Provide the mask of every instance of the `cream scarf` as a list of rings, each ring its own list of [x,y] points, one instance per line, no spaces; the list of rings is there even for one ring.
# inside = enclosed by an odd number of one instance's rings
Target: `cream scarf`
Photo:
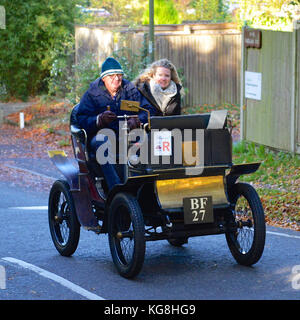
[[[160,85],[156,83],[152,78],[149,83],[150,83],[150,90],[153,96],[160,108],[162,112],[164,112],[168,103],[172,97],[176,95],[177,91],[177,87],[175,83],[171,80],[170,84],[166,89],[162,89]]]

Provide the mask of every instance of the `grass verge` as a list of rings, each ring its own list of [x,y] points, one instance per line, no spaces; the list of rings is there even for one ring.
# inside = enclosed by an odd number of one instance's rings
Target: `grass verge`
[[[233,161],[235,164],[251,162],[261,162],[261,166],[255,173],[247,175],[241,176],[240,180],[250,183],[254,185],[262,201],[268,223],[285,227],[290,227],[296,230],[300,231],[300,156],[282,152],[276,152],[269,149],[262,145],[256,145],[253,143],[247,143],[243,141],[234,145],[233,150]]]

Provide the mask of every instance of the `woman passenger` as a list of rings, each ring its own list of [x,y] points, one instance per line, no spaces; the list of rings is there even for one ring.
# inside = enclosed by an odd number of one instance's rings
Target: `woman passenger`
[[[180,91],[182,86],[175,67],[168,59],[162,59],[154,62],[135,79],[134,83],[143,96],[157,109],[157,116],[181,115],[181,95]]]

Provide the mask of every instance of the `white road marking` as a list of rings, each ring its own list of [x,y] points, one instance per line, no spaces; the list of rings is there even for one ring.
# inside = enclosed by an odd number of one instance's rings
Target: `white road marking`
[[[24,207],[20,206],[22,207],[8,207],[8,209],[17,210],[48,210],[48,206],[22,206]]]
[[[3,165],[9,168],[19,170],[32,174],[40,176],[48,179],[55,180],[57,179],[55,178],[44,174],[38,173],[38,172],[23,168],[20,167],[7,164],[5,164]]]
[[[287,234],[283,233],[268,231],[266,231],[266,233],[274,235],[281,236],[285,237],[292,238],[300,239],[300,236],[292,235]]]
[[[28,269],[44,277],[52,280],[71,290],[76,293],[90,300],[105,300],[104,298],[88,291],[77,285],[55,274],[31,264],[21,260],[10,257],[5,257],[1,259],[10,262],[16,264],[26,269]]]

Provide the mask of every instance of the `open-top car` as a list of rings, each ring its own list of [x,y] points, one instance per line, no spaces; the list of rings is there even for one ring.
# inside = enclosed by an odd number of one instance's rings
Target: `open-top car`
[[[228,125],[227,117],[217,112],[203,114],[162,117],[149,117],[147,125],[142,129],[142,137],[138,140],[131,139],[124,120],[124,135],[128,149],[137,151],[126,154],[126,160],[115,165],[122,182],[109,191],[97,160],[89,154],[86,132],[79,127],[76,117],[77,105],[72,110],[70,128],[76,166],[73,159],[69,159],[63,151],[49,151],[49,156],[66,179],[54,181],[49,197],[49,223],[51,235],[56,248],[61,255],[70,257],[75,251],[79,241],[81,227],[99,234],[107,233],[113,261],[119,273],[126,278],[132,278],[141,271],[144,261],[147,241],[166,240],[173,246],[181,246],[188,243],[190,237],[219,234],[225,234],[230,251],[237,262],[243,265],[253,265],[259,260],[264,250],[265,238],[265,224],[264,211],[258,194],[251,185],[237,181],[240,175],[251,173],[257,170],[260,163],[233,165],[232,160],[232,146],[231,129]],[[122,104],[124,109],[139,112],[139,107],[127,101]]]

